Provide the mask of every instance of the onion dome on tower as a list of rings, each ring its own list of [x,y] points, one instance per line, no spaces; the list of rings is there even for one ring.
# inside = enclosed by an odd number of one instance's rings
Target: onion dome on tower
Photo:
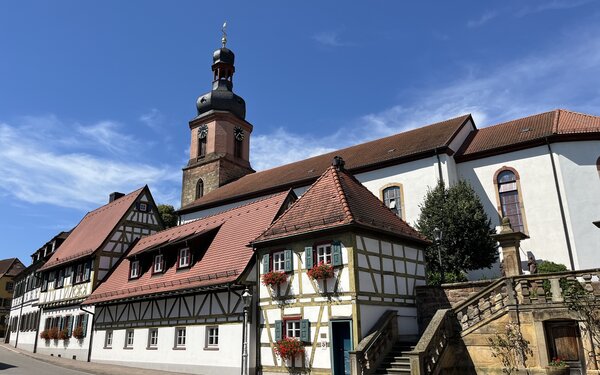
[[[241,119],[245,119],[246,109],[244,99],[233,93],[233,75],[235,71],[234,63],[235,57],[234,53],[226,47],[227,38],[223,28],[222,47],[214,52],[212,68],[213,74],[213,83],[211,91],[199,97],[196,104],[199,117],[212,110],[228,111],[235,115]]]

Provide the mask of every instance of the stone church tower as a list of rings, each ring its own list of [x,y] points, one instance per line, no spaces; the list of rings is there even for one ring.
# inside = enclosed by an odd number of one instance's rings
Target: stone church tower
[[[185,207],[212,190],[255,171],[250,167],[249,156],[250,135],[254,126],[245,120],[245,101],[239,96],[233,93],[234,53],[225,46],[227,38],[223,37],[223,46],[214,52],[212,68],[213,74],[213,82],[211,91],[199,97],[196,104],[198,116],[189,122],[191,133],[190,159],[187,166],[183,168],[183,177],[181,206]]]

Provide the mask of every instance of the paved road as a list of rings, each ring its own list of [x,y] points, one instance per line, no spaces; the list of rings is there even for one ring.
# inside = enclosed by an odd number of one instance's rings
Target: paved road
[[[90,373],[68,369],[34,359],[15,351],[10,350],[4,346],[0,346],[0,372],[4,375],[33,375],[37,374],[52,375],[87,375]]]

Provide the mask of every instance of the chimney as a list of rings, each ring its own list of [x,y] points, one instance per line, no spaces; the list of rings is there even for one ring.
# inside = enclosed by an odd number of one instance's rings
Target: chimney
[[[342,171],[344,170],[345,162],[342,157],[338,156],[335,156],[333,159],[332,166],[338,171]]]
[[[118,192],[114,192],[109,195],[109,203],[113,202],[118,199],[124,196],[125,194]]]

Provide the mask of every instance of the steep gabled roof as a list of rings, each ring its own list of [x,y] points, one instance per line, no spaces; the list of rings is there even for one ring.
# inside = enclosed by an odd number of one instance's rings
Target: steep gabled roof
[[[118,199],[86,214],[77,226],[73,229],[69,235],[59,248],[54,252],[50,258],[39,270],[47,270],[72,261],[82,258],[91,254],[98,250],[115,228],[138,198],[147,187],[143,187]]]
[[[21,261],[17,258],[9,258],[7,259],[0,260],[0,278],[4,276],[16,276],[26,268]]]
[[[387,207],[363,185],[349,173],[330,166],[307,191],[264,232],[252,243],[260,243],[286,237],[330,229],[348,225],[353,225],[385,232],[389,234],[425,244],[429,243],[427,239],[401,219]]]
[[[543,144],[548,137],[550,141],[565,139],[566,140],[584,137],[590,139],[595,136],[598,140],[600,136],[600,117],[596,116],[578,113],[561,109],[542,113],[480,129],[472,133],[456,156],[458,161],[469,160],[505,152],[515,149],[537,146]]]
[[[83,304],[95,304],[101,302],[120,300],[135,297],[140,297],[168,292],[226,284],[237,280],[247,267],[253,255],[252,249],[248,247],[249,243],[272,223],[286,201],[293,193],[288,191],[270,196],[233,209],[159,232],[141,239],[118,265],[114,271],[87,299]],[[171,251],[178,251],[179,247],[165,247],[170,244],[195,238],[196,237],[206,235],[201,241],[210,241],[207,249],[195,263],[187,270],[177,270],[175,266],[169,268],[159,276],[144,271],[139,278],[130,280],[129,275],[131,259],[148,251],[161,249],[164,253]]]
[[[178,213],[184,213],[221,204],[232,201],[238,201],[292,188],[309,185],[313,182],[326,170],[334,156],[341,156],[346,162],[346,168],[354,173],[401,162],[407,160],[429,156],[437,152],[441,153],[457,151],[447,148],[454,138],[471,117],[469,114],[354,146],[263,171],[250,174],[210,192],[187,206],[181,208]]]

